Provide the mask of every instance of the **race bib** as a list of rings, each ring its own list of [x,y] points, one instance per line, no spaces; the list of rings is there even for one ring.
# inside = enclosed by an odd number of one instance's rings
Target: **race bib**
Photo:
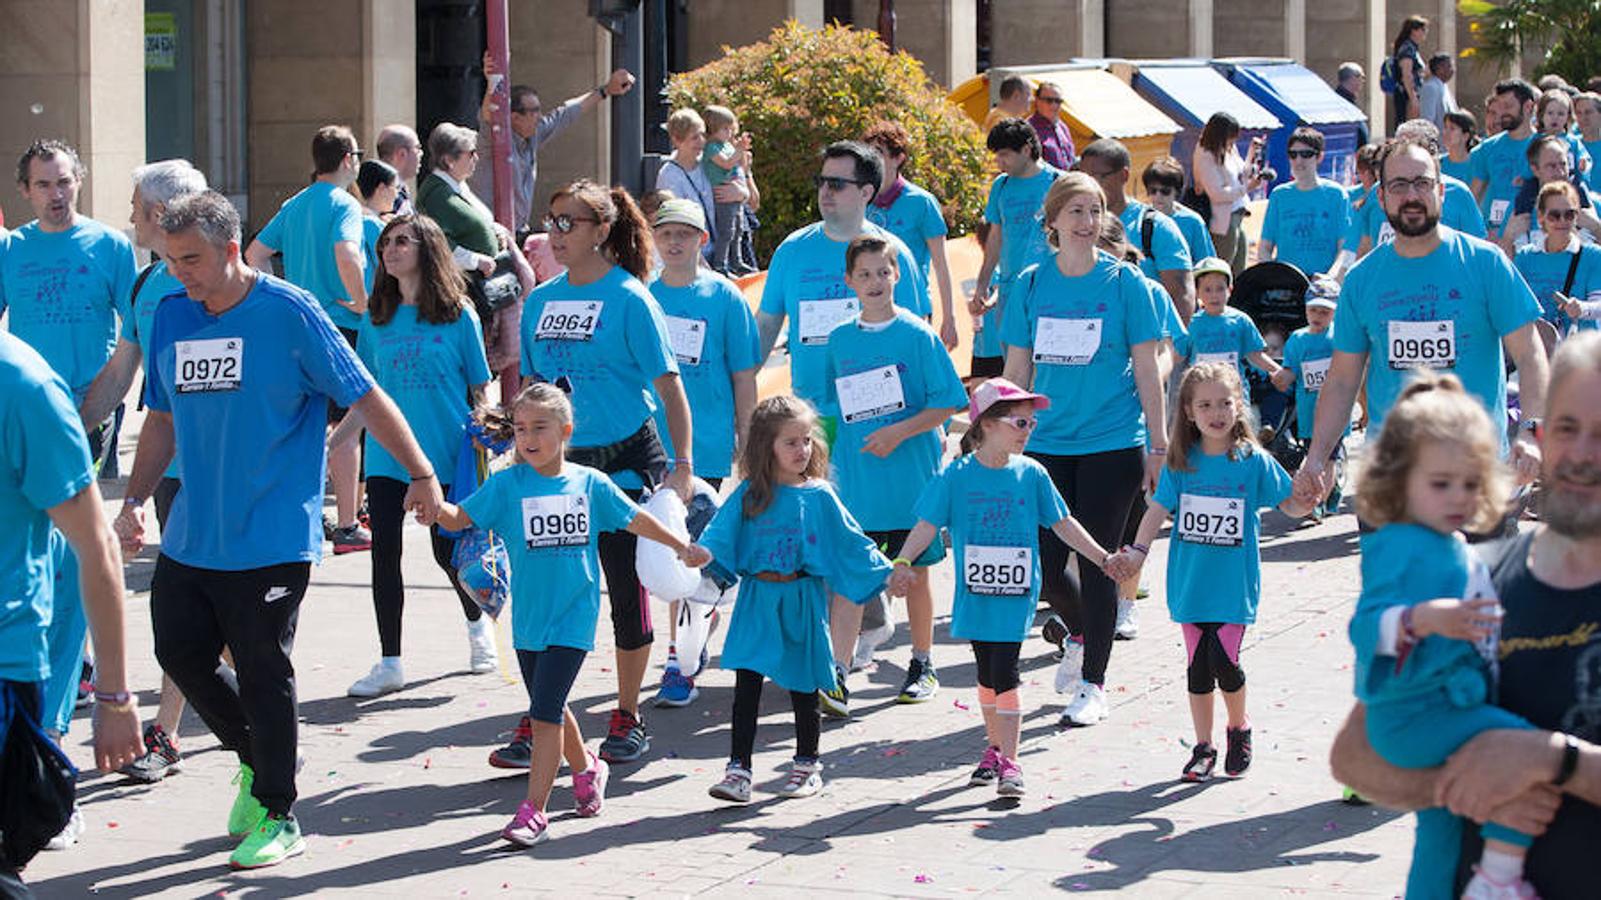
[[[1381,224],[1378,234],[1377,246],[1393,242],[1395,235],[1394,227],[1387,220]]]
[[[855,423],[902,410],[905,406],[902,384],[896,365],[888,365],[852,375],[834,379],[843,419],[846,423]]]
[[[670,343],[678,363],[689,365],[699,365],[703,353],[707,324],[705,320],[665,316]]]
[[[529,549],[587,545],[590,538],[590,522],[587,496],[561,494],[522,498],[522,513],[525,543]]]
[[[1330,367],[1331,359],[1326,358],[1318,360],[1303,361],[1301,366],[1302,372],[1302,381],[1304,388],[1307,392],[1316,393],[1320,391],[1326,379],[1327,374]]]
[[[1037,322],[1034,344],[1033,360],[1038,363],[1066,365],[1084,365],[1089,363],[1100,346],[1102,329],[1102,319],[1077,319],[1042,317]]]
[[[1491,201],[1489,212],[1489,225],[1499,228],[1506,221],[1508,212],[1510,207],[1510,201],[1503,199],[1500,199]]]
[[[536,340],[588,341],[592,338],[604,305],[603,301],[553,301],[546,302],[541,312],[534,331]]]
[[[964,548],[963,577],[968,591],[976,595],[1003,596],[1023,596],[1029,593],[1032,583],[1032,549],[1027,547],[989,546],[969,545]]]
[[[1243,499],[1236,497],[1216,497],[1187,494],[1181,496],[1178,532],[1180,538],[1194,543],[1218,546],[1238,546],[1242,544],[1245,506]]]
[[[1426,367],[1433,368],[1448,368],[1454,366],[1456,359],[1455,329],[1453,320],[1420,322],[1392,321],[1388,323],[1388,357],[1391,368],[1402,369]]]
[[[1239,353],[1235,352],[1214,352],[1212,353],[1196,353],[1195,364],[1218,364],[1238,368]]]
[[[801,344],[811,346],[826,345],[833,329],[859,313],[859,301],[853,297],[844,299],[804,300],[800,302],[799,328]]]
[[[189,393],[231,391],[237,390],[241,386],[243,338],[221,338],[218,339],[178,341],[175,346],[176,354],[174,380],[174,388],[177,393]]]

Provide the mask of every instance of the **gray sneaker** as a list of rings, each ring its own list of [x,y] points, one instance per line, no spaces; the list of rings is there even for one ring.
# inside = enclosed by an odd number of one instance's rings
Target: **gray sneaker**
[[[751,772],[739,764],[731,762],[726,769],[724,778],[719,782],[708,789],[708,794],[714,798],[737,803],[747,803],[751,796]]]
[[[143,739],[146,752],[121,770],[123,774],[141,783],[152,784],[160,781],[168,775],[182,771],[182,756],[163,728],[158,724],[150,724],[144,731]]]

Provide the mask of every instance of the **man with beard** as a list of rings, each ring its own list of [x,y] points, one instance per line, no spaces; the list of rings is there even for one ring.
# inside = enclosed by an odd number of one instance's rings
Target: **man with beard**
[[[1379,200],[1396,236],[1364,257],[1347,276],[1333,330],[1334,353],[1318,403],[1312,445],[1296,478],[1298,491],[1324,497],[1332,485],[1331,468],[1325,465],[1347,427],[1365,368],[1371,432],[1376,434],[1404,385],[1409,369],[1434,368],[1453,371],[1499,423],[1508,416],[1504,347],[1518,368],[1522,419],[1512,458],[1520,483],[1531,482],[1539,466],[1532,433],[1543,415],[1548,363],[1534,328],[1541,309],[1529,286],[1495,245],[1439,225],[1443,191],[1437,158],[1425,144],[1399,139],[1388,144],[1378,160]]]
[[[1537,837],[1525,863],[1524,876],[1547,900],[1594,896],[1593,853],[1601,826],[1601,573],[1601,409],[1593,400],[1601,394],[1601,335],[1586,332],[1563,343],[1552,360],[1548,422],[1541,432],[1542,468],[1541,525],[1499,544],[1483,546],[1504,611],[1498,642],[1498,705],[1527,719],[1536,730],[1483,732],[1434,771],[1392,768],[1374,753],[1365,736],[1365,710],[1358,704],[1334,743],[1330,761],[1336,778],[1389,807],[1412,809],[1443,805],[1472,820],[1505,822]],[[1477,829],[1468,828],[1460,860],[1479,858]],[[1459,860],[1452,897],[1466,882],[1466,865]],[[1439,872],[1438,893],[1444,897],[1452,872]]]
[[[1479,144],[1471,151],[1470,164],[1473,175],[1471,186],[1487,222],[1492,240],[1499,239],[1512,213],[1512,207],[1522,183],[1531,176],[1525,153],[1535,130],[1534,115],[1538,93],[1523,79],[1514,78],[1497,82],[1486,109],[1486,120],[1499,126],[1499,132]]]

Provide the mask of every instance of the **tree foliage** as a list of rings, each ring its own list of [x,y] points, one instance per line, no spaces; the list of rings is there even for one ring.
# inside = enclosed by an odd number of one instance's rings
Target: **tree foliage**
[[[1498,4],[1482,0],[1460,0],[1458,10],[1470,19],[1469,28],[1477,44],[1463,51],[1464,57],[1477,57],[1501,66],[1514,65],[1526,52],[1542,47],[1550,48],[1538,61],[1522,58],[1524,65],[1534,63],[1533,75],[1558,74],[1571,84],[1582,87],[1590,77],[1601,74],[1601,3],[1596,0],[1504,0]]]
[[[836,140],[857,138],[881,118],[900,121],[912,138],[905,175],[940,198],[951,234],[966,233],[981,220],[986,182],[986,153],[980,129],[928,79],[920,62],[905,52],[890,54],[874,33],[832,25],[816,31],[790,21],[774,29],[766,41],[726,51],[724,58],[673,77],[666,90],[672,107],[702,110],[709,104],[725,105],[739,117],[741,129],[751,133],[756,174],[762,197],[757,251],[764,262],[778,243],[794,229],[817,219],[813,178],[818,169],[821,149]]]

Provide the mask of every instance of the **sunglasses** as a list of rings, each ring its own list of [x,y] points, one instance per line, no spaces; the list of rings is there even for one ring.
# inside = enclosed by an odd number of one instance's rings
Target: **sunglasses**
[[[545,217],[542,223],[549,229],[564,234],[570,233],[578,223],[583,222],[594,224],[600,224],[599,218],[591,218],[575,217],[563,214],[552,214]]]
[[[1038,97],[1035,102],[1051,105],[1060,105],[1064,102],[1063,98],[1057,97]]]
[[[1287,156],[1291,159],[1313,159],[1318,155],[1318,151],[1309,149],[1301,149],[1297,150],[1287,150]]]
[[[1014,417],[1004,416],[997,419],[1000,421],[1006,423],[1019,430],[1024,432],[1031,431],[1037,424],[1037,420],[1031,417],[1019,416]]]
[[[870,182],[833,176],[815,175],[813,179],[814,186],[819,190],[827,189],[836,192],[843,191],[849,186],[868,186]]]
[[[1572,222],[1576,220],[1578,214],[1577,210],[1569,208],[1560,210],[1554,209],[1544,211],[1543,216],[1548,219],[1557,221]]]
[[[376,244],[376,248],[380,253],[390,246],[402,249],[421,244],[421,239],[405,234],[397,234],[380,239]]]
[[[1159,186],[1147,187],[1147,194],[1155,196],[1176,195],[1177,191],[1171,187]]]

